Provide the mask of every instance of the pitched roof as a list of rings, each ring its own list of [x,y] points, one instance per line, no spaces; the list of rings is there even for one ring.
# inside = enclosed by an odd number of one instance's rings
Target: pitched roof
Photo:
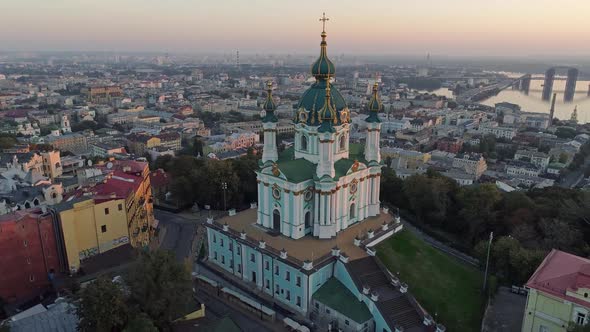
[[[528,281],[526,286],[558,297],[588,307],[590,304],[590,300],[584,301],[580,299],[567,295],[567,291],[576,291],[580,288],[590,288],[590,259],[581,257],[561,251],[553,249],[546,257]]]
[[[332,277],[313,294],[313,299],[314,299],[326,305],[358,323],[364,323],[373,317],[364,303],[359,301],[340,281],[333,277]]]

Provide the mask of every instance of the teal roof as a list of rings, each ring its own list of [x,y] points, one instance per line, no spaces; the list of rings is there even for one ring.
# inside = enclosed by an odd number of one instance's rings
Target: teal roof
[[[322,32],[321,36],[322,40],[320,45],[321,49],[319,58],[312,64],[311,69],[311,74],[318,79],[327,79],[335,75],[335,67],[331,60],[327,57],[327,50],[326,33]]]
[[[208,332],[240,332],[244,331],[229,317],[227,316],[206,327],[204,330]]]
[[[320,125],[319,119],[320,115],[319,113],[325,105],[327,81],[323,80],[316,80],[316,82],[311,85],[311,87],[304,92],[296,109],[303,109],[308,112],[307,123],[309,125]],[[335,86],[331,85],[330,88],[330,104],[336,112],[337,124],[340,125],[340,111],[347,107],[345,100],[339,91]]]
[[[332,277],[320,287],[320,289],[313,294],[312,298],[316,300],[360,324],[364,323],[372,318],[372,316],[366,305],[353,295],[354,294],[343,285],[340,281],[333,277]]]
[[[312,179],[314,178],[315,173],[316,169],[316,165],[309,161],[303,158],[298,158],[298,159],[287,161],[280,161],[277,163],[279,169],[285,176],[290,182],[297,183]]]
[[[337,180],[341,177],[345,175],[352,166],[354,164],[354,160],[352,159],[341,159],[334,163],[335,174],[334,179]]]

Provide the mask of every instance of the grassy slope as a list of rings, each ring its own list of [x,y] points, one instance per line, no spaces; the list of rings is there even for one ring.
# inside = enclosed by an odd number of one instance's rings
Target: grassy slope
[[[466,266],[455,259],[431,247],[405,229],[377,247],[377,255],[393,274],[399,274],[400,280],[409,284],[409,290],[419,302],[434,318],[437,312],[436,320],[444,324],[448,331],[479,331],[482,317],[482,309],[483,297],[480,291],[483,280],[482,272],[474,268]]]

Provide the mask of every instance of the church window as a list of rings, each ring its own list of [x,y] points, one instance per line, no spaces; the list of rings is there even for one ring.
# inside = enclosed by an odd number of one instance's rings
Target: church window
[[[276,187],[275,186],[272,190],[272,194],[275,199],[280,199],[281,196],[280,189]]]
[[[312,212],[308,211],[305,214],[305,228],[307,228],[311,227],[311,213]]]
[[[308,141],[307,136],[303,135],[301,137],[301,150],[306,150],[307,152],[308,146]]]
[[[340,136],[339,143],[339,147],[340,151],[345,150],[346,144],[346,138],[344,134]]]

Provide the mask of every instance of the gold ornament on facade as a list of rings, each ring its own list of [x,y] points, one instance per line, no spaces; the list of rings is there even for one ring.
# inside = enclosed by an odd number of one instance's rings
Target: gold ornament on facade
[[[358,171],[358,170],[360,166],[360,164],[358,160],[354,160],[354,162],[352,166],[352,171],[354,172]]]
[[[273,175],[278,177],[280,175],[280,171],[278,167],[278,164],[274,163],[272,166],[272,173]]]

